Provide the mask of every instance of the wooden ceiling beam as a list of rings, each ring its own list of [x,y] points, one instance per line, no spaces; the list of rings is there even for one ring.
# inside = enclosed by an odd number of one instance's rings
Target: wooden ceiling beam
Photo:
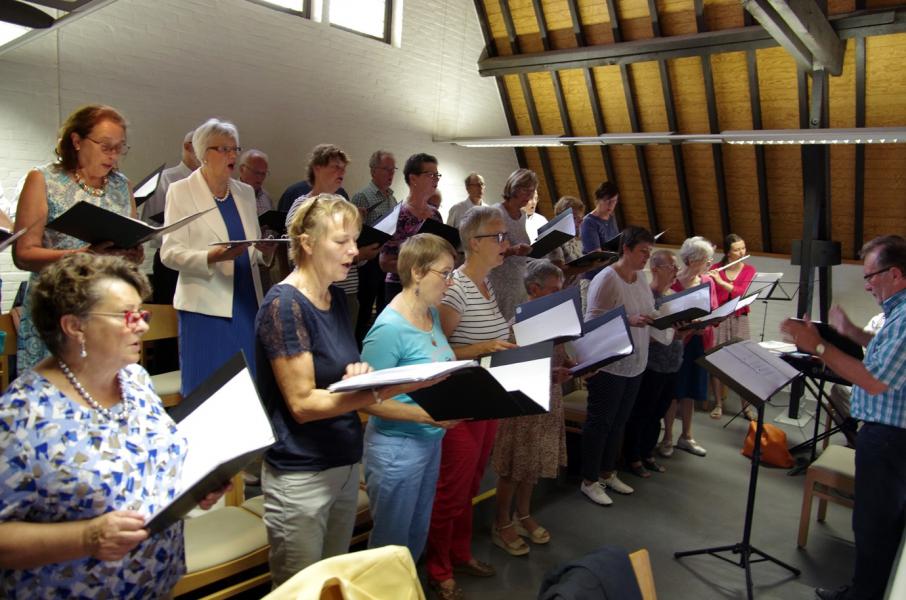
[[[865,144],[856,144],[855,149],[854,220],[853,259],[858,259],[861,248],[864,242],[864,201],[865,179]],[[866,118],[866,46],[864,38],[857,38],[855,42],[855,70],[856,78],[855,101],[855,127],[864,127]]]
[[[758,188],[759,207],[762,243],[762,252],[771,253],[773,249],[770,221],[770,208],[768,191],[766,161],[764,145],[754,145],[756,164],[756,177]],[[750,96],[750,103],[752,115],[752,126],[754,130],[763,129],[760,96],[760,86],[759,82],[756,55],[754,50],[748,50],[746,54]]]
[[[759,25],[691,34],[622,42],[618,27],[613,29],[615,43],[508,56],[484,57],[477,62],[480,75],[489,76],[614,65],[697,56],[774,47],[780,45]],[[856,38],[902,32],[906,31],[906,5],[892,8],[858,13],[830,19],[830,24],[841,39]],[[608,9],[614,5],[613,0],[607,0]]]

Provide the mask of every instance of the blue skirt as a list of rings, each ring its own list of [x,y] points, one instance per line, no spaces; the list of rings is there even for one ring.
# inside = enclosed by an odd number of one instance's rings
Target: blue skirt
[[[233,318],[218,317],[187,311],[178,311],[180,369],[181,367],[181,395],[185,397],[239,351],[243,351],[253,377],[255,376],[254,324],[255,312],[237,311],[234,305]]]
[[[685,346],[682,365],[678,373],[676,392],[676,399],[691,398],[698,401],[707,401],[708,385],[708,378],[707,371],[695,363],[696,359],[704,355],[703,337],[695,334]]]

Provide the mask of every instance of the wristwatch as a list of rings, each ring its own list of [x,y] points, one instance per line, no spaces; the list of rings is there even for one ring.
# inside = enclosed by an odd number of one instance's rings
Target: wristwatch
[[[824,343],[818,343],[815,348],[814,355],[819,356],[823,356],[827,349]]]

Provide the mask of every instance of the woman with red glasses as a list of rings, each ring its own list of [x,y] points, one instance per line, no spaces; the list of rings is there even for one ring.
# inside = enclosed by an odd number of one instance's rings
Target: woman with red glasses
[[[129,183],[118,169],[119,160],[128,153],[125,118],[114,108],[101,105],[88,105],[78,109],[69,116],[61,128],[55,152],[58,160],[33,170],[27,175],[17,207],[16,230],[29,228],[14,244],[13,259],[19,269],[33,272],[28,284],[33,286],[41,269],[72,253],[85,252],[119,254],[137,263],[141,262],[144,253],[141,246],[126,250],[113,250],[108,242],[93,245],[44,227],[81,200],[121,214],[136,217],[136,210]],[[24,303],[18,335],[17,362],[20,373],[32,367],[48,354],[31,320],[31,300],[29,295]]]
[[[0,399],[0,598],[90,597],[131,598],[167,597],[185,570],[182,521],[150,537],[144,518],[175,496],[187,446],[152,388],[149,374],[138,364],[142,336],[148,329],[149,312],[141,310],[141,302],[151,293],[147,278],[132,264],[119,257],[79,253],[62,259],[43,270],[31,289],[34,325],[51,355],[20,375]],[[201,506],[208,508],[220,497],[221,491],[206,497]]]

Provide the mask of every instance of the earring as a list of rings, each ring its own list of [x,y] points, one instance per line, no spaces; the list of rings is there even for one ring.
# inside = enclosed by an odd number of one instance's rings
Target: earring
[[[83,337],[81,340],[80,338],[80,357],[84,359],[85,358],[87,357],[87,352],[85,342]]]
[[[419,297],[420,295],[420,282],[416,284],[415,293],[416,297]]]

